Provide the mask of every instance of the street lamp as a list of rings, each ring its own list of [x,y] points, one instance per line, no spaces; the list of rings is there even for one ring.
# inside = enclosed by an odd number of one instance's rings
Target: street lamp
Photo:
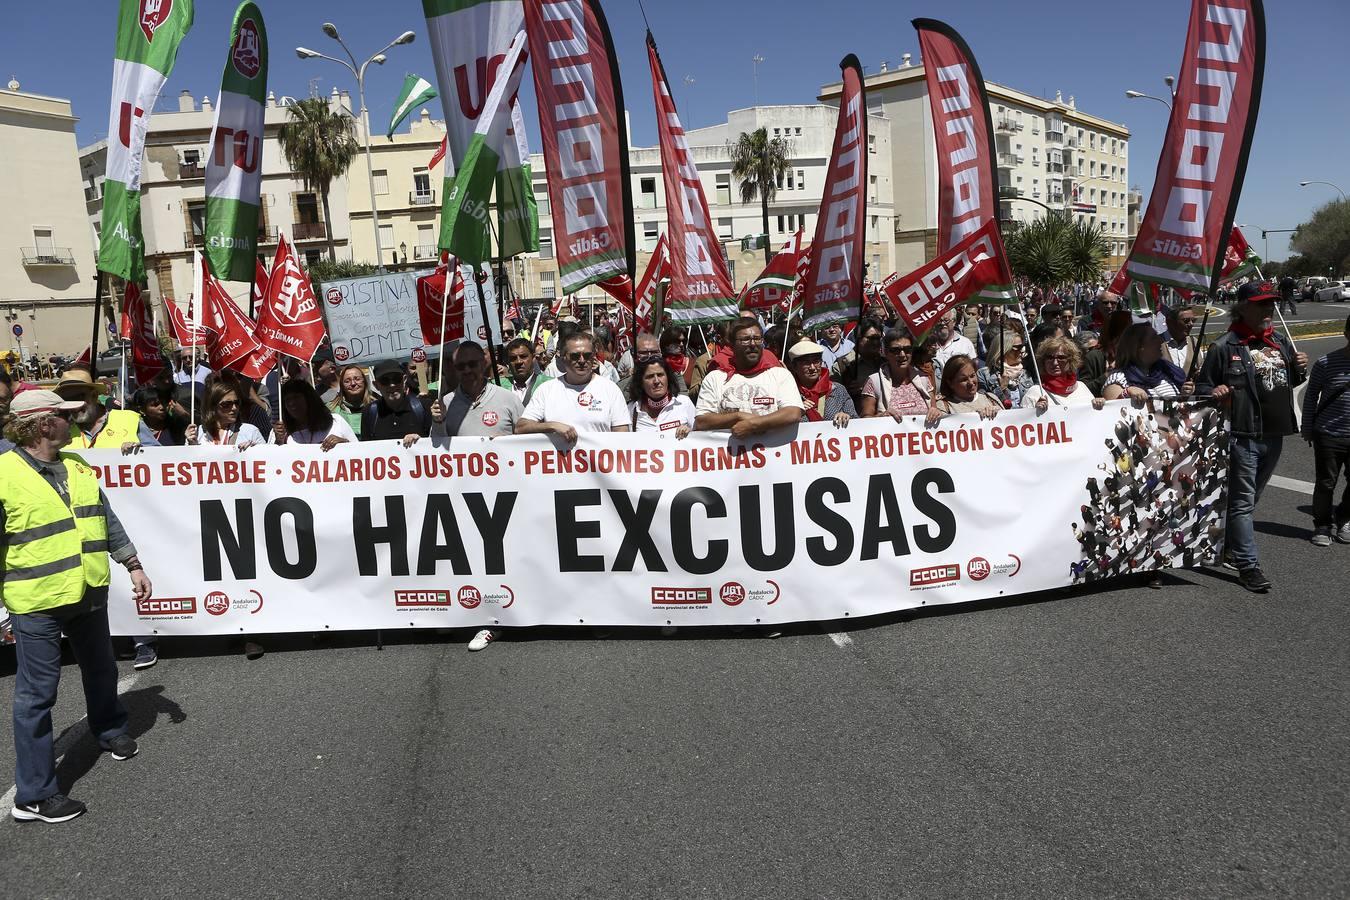
[[[395,46],[410,44],[415,40],[415,32],[406,31],[358,66],[353,54],[343,40],[334,24],[326,21],[321,27],[323,33],[340,44],[351,62],[298,46],[295,51],[300,59],[322,58],[337,63],[347,68],[357,81],[364,142],[373,226],[374,230],[377,268],[383,272],[383,259],[373,173],[369,119],[364,92],[364,77],[368,66],[372,63],[383,65],[387,59],[383,52]]]
[[[1130,99],[1149,99],[1162,104],[1170,111],[1172,107],[1171,102],[1168,100],[1133,90],[1125,90],[1125,96]]]
[[[1306,187],[1312,184],[1316,184],[1329,186],[1335,189],[1340,195],[1343,203],[1347,198],[1344,190],[1343,190],[1337,185],[1328,181],[1308,181],[1306,180],[1299,182],[1301,187]]]
[[[758,106],[758,97],[757,76],[758,66],[764,61],[764,57],[757,52],[752,58],[754,89],[754,95],[755,105]]]

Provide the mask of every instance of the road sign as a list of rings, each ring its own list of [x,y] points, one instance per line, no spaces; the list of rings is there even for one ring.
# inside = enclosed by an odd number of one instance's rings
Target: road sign
[[[118,328],[116,324],[109,320],[106,324],[106,329],[110,335],[118,335]]]
[[[13,334],[16,338],[21,338],[24,333],[23,327],[19,324],[14,324],[11,329]]]

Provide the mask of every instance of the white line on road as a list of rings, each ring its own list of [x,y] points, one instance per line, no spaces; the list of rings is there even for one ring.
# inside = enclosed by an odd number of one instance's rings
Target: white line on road
[[[70,747],[84,733],[73,726],[56,744],[56,764],[59,764]],[[119,679],[116,692],[120,695],[131,689],[137,681],[140,673],[135,670]],[[0,812],[7,807],[11,807],[16,794],[17,786],[13,784],[6,793],[0,797]],[[75,725],[77,726],[85,721],[87,716],[81,718]]]
[[[1273,475],[1268,483],[1272,486],[1312,496],[1314,492],[1314,484],[1310,482],[1278,475]]]
[[[846,633],[827,633],[830,638],[839,648],[844,649],[854,646],[854,640]]]

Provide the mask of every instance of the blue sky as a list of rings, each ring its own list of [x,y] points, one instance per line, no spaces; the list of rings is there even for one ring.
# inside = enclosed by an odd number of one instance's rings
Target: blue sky
[[[896,2],[892,0],[647,0],[647,13],[687,127],[722,121],[726,111],[755,102],[752,57],[759,52],[758,100],[763,103],[809,103],[821,85],[838,78],[837,63],[847,51],[856,53],[870,73],[885,59],[895,66],[904,52],[918,53],[911,17],[940,17],[964,34],[987,78],[1039,95],[1073,94],[1083,109],[1131,128],[1131,182],[1150,190],[1167,114],[1159,103],[1124,98],[1126,88],[1161,95],[1163,74],[1176,72],[1184,39],[1190,0],[1079,0]],[[1350,92],[1345,83],[1350,54],[1350,0],[1271,0],[1267,4],[1268,54],[1261,114],[1237,221],[1272,229],[1293,227],[1336,193],[1325,186],[1298,187],[1298,180],[1327,180],[1350,190]],[[335,85],[355,91],[347,71],[324,61],[300,61],[291,50],[298,44],[329,52],[339,49],[318,30],[324,20],[334,21],[361,59],[407,28],[418,32],[415,44],[391,50],[389,63],[368,77],[368,99],[374,124],[386,121],[404,74],[414,72],[435,79],[419,0],[261,0],[272,51],[270,86],[280,95],[306,96],[313,86],[325,96]],[[114,0],[66,0],[56,3],[8,3],[0,38],[1,81],[15,75],[25,90],[72,99],[82,145],[105,136],[116,7]],[[197,0],[196,22],[163,95],[171,104],[184,87],[200,98],[217,92],[235,2]],[[606,10],[619,50],[635,144],[654,142],[650,81],[643,49],[644,24],[636,0],[608,0]],[[1285,257],[1287,235],[1270,235],[1270,258]],[[1247,238],[1263,253],[1259,230],[1247,228]]]

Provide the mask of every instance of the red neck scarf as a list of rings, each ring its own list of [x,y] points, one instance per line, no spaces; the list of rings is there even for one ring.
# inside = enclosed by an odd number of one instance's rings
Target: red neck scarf
[[[821,375],[813,386],[804,386],[798,384],[800,395],[807,405],[806,416],[809,421],[822,421],[823,417],[820,412],[820,401],[832,391],[833,385],[827,369],[823,369]]]
[[[778,357],[766,347],[762,351],[758,363],[751,369],[747,371],[741,371],[736,368],[733,350],[729,345],[718,349],[711,363],[711,368],[723,370],[730,376],[738,373],[745,377],[749,378],[780,365]]]
[[[1257,332],[1240,319],[1234,319],[1228,330],[1237,335],[1244,343],[1259,342],[1274,349],[1279,349],[1279,345],[1274,336],[1274,328],[1273,323],[1265,328],[1262,332]]]
[[[677,354],[665,354],[664,359],[670,365],[677,375],[685,379],[691,366],[692,362],[691,358],[683,353]]]
[[[1077,374],[1073,371],[1067,371],[1057,375],[1045,375],[1042,380],[1043,388],[1056,396],[1067,397],[1073,392],[1078,382]]]

